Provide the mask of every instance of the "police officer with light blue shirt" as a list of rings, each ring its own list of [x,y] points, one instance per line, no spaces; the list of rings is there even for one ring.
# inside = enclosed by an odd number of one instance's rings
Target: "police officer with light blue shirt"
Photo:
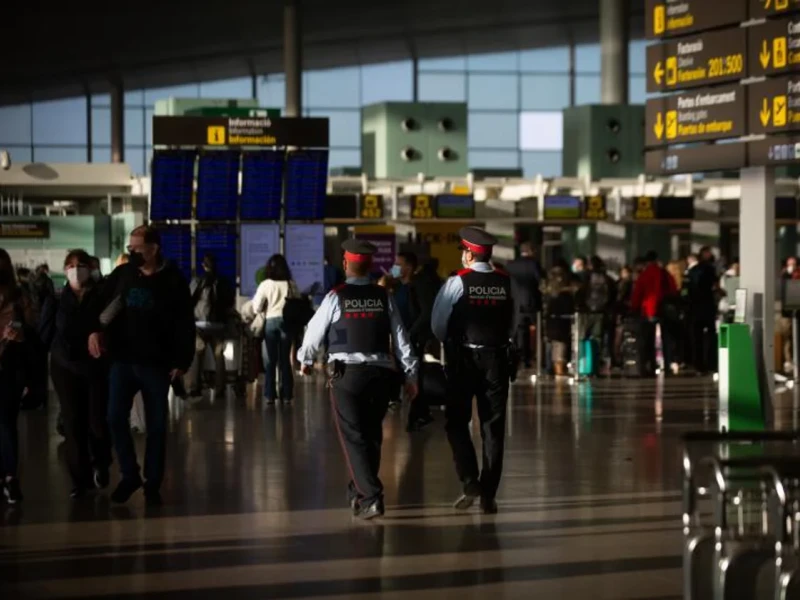
[[[353,514],[365,520],[384,515],[383,487],[378,475],[380,464],[382,437],[382,422],[388,410],[390,383],[396,376],[392,347],[406,374],[406,391],[411,400],[417,395],[417,360],[414,355],[396,305],[385,289],[372,283],[368,277],[375,248],[371,243],[359,240],[348,240],[343,243],[346,282],[328,293],[309,324],[298,357],[305,374],[310,373],[316,354],[323,345],[327,344],[333,415],[351,478],[347,490]]]
[[[489,515],[497,512],[496,495],[502,470],[507,400],[512,368],[508,357],[513,324],[513,305],[509,275],[489,263],[497,238],[476,227],[465,227],[460,230],[463,270],[448,280],[437,295],[432,312],[432,330],[436,337],[445,344],[447,383],[446,431],[453,453],[457,473],[463,485],[463,493],[455,503],[456,510],[466,510],[480,497],[482,512]],[[482,469],[480,473],[469,429],[473,396],[477,401],[483,444]]]

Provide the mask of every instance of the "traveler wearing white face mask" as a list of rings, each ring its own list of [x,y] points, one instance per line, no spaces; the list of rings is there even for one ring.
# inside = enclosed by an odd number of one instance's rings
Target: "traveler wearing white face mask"
[[[60,403],[64,426],[67,461],[73,485],[70,496],[75,500],[93,488],[105,488],[109,482],[109,467],[111,463],[111,443],[107,420],[108,392],[108,367],[106,359],[93,359],[88,352],[88,339],[93,330],[99,293],[98,285],[92,275],[92,258],[81,249],[68,252],[64,265],[67,282],[53,311],[54,317],[48,320],[53,323],[46,341],[51,347],[51,376]]]

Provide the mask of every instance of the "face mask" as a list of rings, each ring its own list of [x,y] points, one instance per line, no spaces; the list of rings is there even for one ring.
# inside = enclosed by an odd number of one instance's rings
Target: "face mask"
[[[96,282],[99,281],[102,277],[102,275],[99,269],[93,269],[91,272],[91,276],[92,280]]]
[[[787,265],[787,271],[789,274],[793,273],[795,269],[795,265],[790,265]]]
[[[131,251],[129,254],[129,263],[135,267],[139,268],[145,265],[145,261],[144,257],[141,252]]]
[[[401,267],[398,265],[393,265],[390,272],[392,277],[398,280],[401,276]]]
[[[68,282],[73,286],[82,286],[87,282],[90,276],[89,268],[83,267],[71,267],[67,269],[66,274]]]

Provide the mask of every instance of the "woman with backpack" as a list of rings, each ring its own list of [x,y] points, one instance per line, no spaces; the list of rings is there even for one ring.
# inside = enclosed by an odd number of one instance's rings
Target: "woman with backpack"
[[[274,404],[278,398],[284,403],[292,402],[294,389],[294,380],[291,350],[295,333],[293,324],[283,317],[287,302],[300,297],[299,291],[292,277],[287,261],[282,254],[274,254],[268,261],[265,267],[265,279],[259,284],[252,303],[255,313],[264,315],[264,341],[262,346],[264,369],[264,397],[267,404]],[[276,372],[280,376],[280,395],[277,394],[278,389]]]

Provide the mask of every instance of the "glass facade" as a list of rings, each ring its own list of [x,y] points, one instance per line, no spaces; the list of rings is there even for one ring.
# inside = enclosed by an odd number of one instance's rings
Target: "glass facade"
[[[521,168],[526,176],[556,176],[561,175],[562,111],[566,106],[600,102],[600,48],[596,43],[529,50],[418,60],[416,79],[412,60],[305,72],[303,76],[304,115],[330,118],[331,167],[357,167],[360,163],[360,107],[382,101],[413,101],[415,88],[419,101],[467,102],[469,113],[469,163],[471,168]],[[38,161],[57,162],[86,162],[90,156],[95,163],[111,160],[110,96],[106,94],[0,107],[0,147],[8,149],[16,162]],[[243,77],[153,89],[125,91],[125,160],[138,175],[146,173],[152,151],[151,121],[154,102],[165,97],[198,98],[249,98],[255,93],[261,107],[284,108],[285,85],[284,74],[269,74],[255,78]],[[630,102],[645,102],[645,41],[636,40],[630,43]]]

